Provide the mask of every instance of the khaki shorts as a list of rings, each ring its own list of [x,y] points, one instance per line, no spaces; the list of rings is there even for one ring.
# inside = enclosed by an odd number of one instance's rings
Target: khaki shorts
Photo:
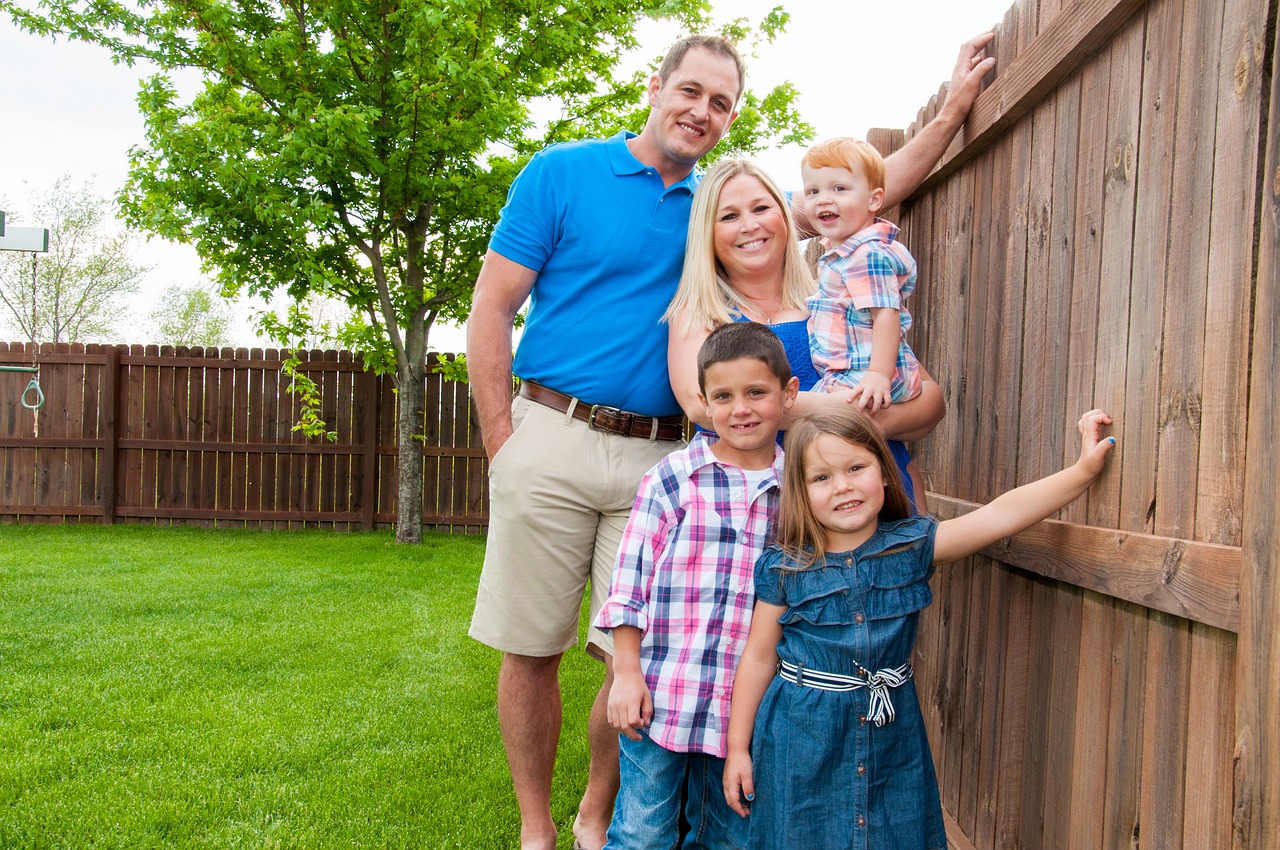
[[[590,616],[593,621],[607,597],[617,550],[643,475],[668,453],[684,443],[614,435],[589,428],[588,424],[518,396],[512,404],[514,432],[490,465],[490,519],[485,558],[469,635],[482,643],[508,653],[539,657],[558,655],[577,643],[581,601],[589,579],[591,586]],[[587,652],[612,654],[612,635],[590,627]]]

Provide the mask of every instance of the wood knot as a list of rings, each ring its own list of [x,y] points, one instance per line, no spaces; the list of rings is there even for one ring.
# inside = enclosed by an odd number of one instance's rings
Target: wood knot
[[[1243,100],[1245,93],[1249,87],[1250,67],[1249,47],[1247,43],[1242,45],[1233,73],[1235,94],[1238,100]]]
[[[1160,568],[1161,583],[1167,586],[1171,584],[1178,574],[1186,547],[1185,541],[1177,541],[1166,550]]]

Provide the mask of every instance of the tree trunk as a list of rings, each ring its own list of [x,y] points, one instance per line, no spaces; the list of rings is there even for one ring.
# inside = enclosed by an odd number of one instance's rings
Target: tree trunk
[[[396,531],[396,541],[400,543],[422,543],[422,516],[425,368],[421,362],[413,362],[408,376],[400,374],[398,384],[398,485]]]

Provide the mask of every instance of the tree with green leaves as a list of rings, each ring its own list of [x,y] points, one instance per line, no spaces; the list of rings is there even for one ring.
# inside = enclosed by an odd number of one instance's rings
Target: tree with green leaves
[[[117,335],[146,269],[133,256],[135,236],[117,223],[114,202],[96,192],[91,181],[75,185],[69,175],[64,175],[45,191],[35,193],[25,202],[8,209],[6,223],[49,229],[49,252],[37,254],[0,250],[0,298],[9,313],[10,323],[24,339],[40,343],[101,341]]]
[[[130,223],[166,238],[192,244],[225,292],[265,295],[282,290],[299,301],[312,292],[341,299],[363,315],[345,341],[378,369],[395,373],[399,408],[398,541],[420,540],[423,410],[428,332],[435,321],[465,319],[481,259],[509,183],[530,153],[551,142],[641,126],[644,73],[621,76],[620,59],[637,46],[633,30],[642,18],[668,18],[693,31],[707,28],[705,0],[403,0],[399,2],[200,0],[142,0],[128,4],[87,0],[40,0],[37,9],[2,0],[0,6],[20,27],[39,34],[71,37],[107,46],[118,62],[151,62],[159,70],[142,84],[139,101],[146,125],[146,143],[134,148],[121,206]],[[723,156],[808,137],[794,111],[795,91],[784,85],[762,96],[748,93],[734,134],[716,152]],[[192,69],[201,80],[193,97],[181,94],[174,75]],[[784,27],[787,15],[777,9],[759,27],[767,39]],[[728,32],[740,42],[754,37],[740,20]],[[534,108],[559,116],[540,131]]]
[[[229,333],[233,316],[229,306],[214,287],[206,285],[185,286],[173,285],[166,289],[149,315],[156,329],[157,341],[161,344],[177,346],[202,346],[206,348],[226,346],[231,342]]]

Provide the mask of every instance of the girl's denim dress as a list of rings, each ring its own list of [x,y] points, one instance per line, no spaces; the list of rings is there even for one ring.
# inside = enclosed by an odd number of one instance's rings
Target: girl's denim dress
[[[910,661],[920,612],[930,604],[935,519],[921,516],[881,525],[872,538],[852,552],[829,553],[813,567],[799,570],[776,546],[765,551],[756,566],[757,600],[787,607],[781,619],[783,637],[778,649],[781,669],[797,682],[778,675],[769,686],[758,711],[752,747],[755,797],[750,818],[750,846],[762,850],[798,848],[932,850],[946,846],[937,781],[913,680],[887,686],[884,680],[900,681]],[[844,690],[824,689],[822,673],[879,684]],[[874,708],[872,696],[878,691],[877,701],[890,700],[893,720]]]

